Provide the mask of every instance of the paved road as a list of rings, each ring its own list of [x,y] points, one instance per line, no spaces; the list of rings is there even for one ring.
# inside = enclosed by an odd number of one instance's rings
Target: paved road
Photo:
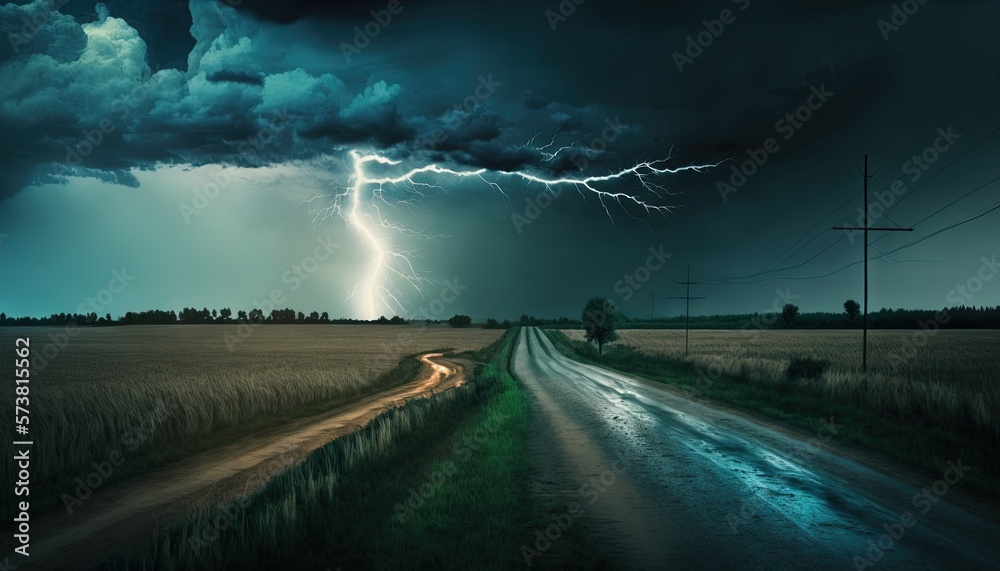
[[[111,488],[99,489],[70,515],[63,511],[40,516],[32,525],[32,544],[30,562],[17,565],[25,570],[64,569],[85,569],[99,561],[112,550],[133,541],[143,541],[156,525],[167,523],[201,506],[220,505],[247,495],[262,485],[274,475],[303,460],[309,453],[336,438],[355,431],[390,408],[461,384],[476,366],[468,360],[443,357],[439,352],[420,356],[425,366],[421,376],[413,381],[366,396],[322,414],[297,420],[249,435],[229,444],[197,454],[158,470],[134,478]]]
[[[994,508],[970,505],[961,495],[961,478],[953,471],[939,475],[956,483],[903,473],[889,474],[833,452],[830,447],[735,413],[694,402],[676,390],[566,359],[536,328],[523,329],[513,356],[513,373],[528,386],[536,401],[534,449],[539,471],[534,490],[553,512],[554,525],[542,531],[557,539],[525,538],[533,568],[558,566],[562,539],[581,532],[585,543],[623,569],[1000,569],[1000,516]],[[564,535],[557,523],[573,528]]]

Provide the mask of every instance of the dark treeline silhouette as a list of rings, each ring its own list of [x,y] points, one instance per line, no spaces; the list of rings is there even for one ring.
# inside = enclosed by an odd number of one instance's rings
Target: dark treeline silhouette
[[[247,322],[270,324],[376,324],[397,325],[408,324],[407,320],[398,316],[368,320],[345,318],[331,319],[328,313],[314,311],[308,314],[288,309],[273,310],[267,316],[260,309],[232,312],[228,307],[217,310],[184,308],[180,312],[157,310],[130,312],[115,319],[110,315],[61,313],[43,317],[10,317],[0,312],[0,326],[62,326],[153,325],[176,324],[221,324]],[[935,325],[944,329],[1000,329],[1000,307],[981,307],[958,306],[939,310],[882,309],[868,314],[869,327],[875,329],[902,329],[931,328]],[[690,327],[698,329],[738,329],[750,326],[758,328],[825,329],[856,329],[862,326],[861,317],[851,312],[799,312],[783,314],[725,314],[690,317]],[[490,329],[506,329],[514,325],[571,328],[582,328],[581,320],[564,317],[540,318],[524,314],[518,321],[487,319],[483,327]],[[684,328],[684,315],[652,320],[631,318],[619,314],[620,328]],[[454,327],[468,327],[472,325],[469,316],[457,315],[447,321]],[[439,320],[422,320],[427,324],[443,322]]]
[[[938,310],[881,309],[868,314],[868,326],[873,329],[905,329],[932,328],[936,325],[943,329],[991,329],[1000,328],[1000,307],[979,307],[957,306]],[[690,316],[690,327],[701,329],[732,329],[743,328],[749,324],[756,327],[803,329],[859,329],[863,326],[861,316],[852,316],[847,312],[790,312],[786,313],[770,314],[765,313]],[[623,318],[623,328],[684,328],[684,316],[657,319],[653,321]]]
[[[231,309],[200,309],[185,307],[180,312],[159,310],[153,310],[138,312],[129,312],[115,320],[109,313],[100,318],[96,313],[84,314],[61,313],[43,317],[9,317],[4,313],[0,313],[0,326],[72,326],[143,325],[187,324],[223,324],[245,322],[272,324],[364,324],[369,323],[399,325],[408,323],[406,319],[396,316],[389,319],[383,316],[376,320],[364,320],[344,318],[330,319],[328,312],[313,311],[309,315],[289,309],[272,310],[266,317],[259,308],[248,311],[238,310],[234,316]]]

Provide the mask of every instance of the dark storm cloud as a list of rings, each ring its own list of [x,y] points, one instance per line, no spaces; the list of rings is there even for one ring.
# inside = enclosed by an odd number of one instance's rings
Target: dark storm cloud
[[[419,110],[406,116],[398,110],[403,87],[373,78],[366,87],[350,86],[332,73],[310,73],[300,68],[276,68],[255,46],[267,40],[267,30],[239,18],[235,12],[216,3],[192,2],[194,40],[186,70],[149,68],[149,48],[136,29],[101,4],[95,11],[96,19],[79,23],[74,17],[51,10],[49,0],[40,0],[25,6],[4,5],[0,20],[6,33],[14,35],[25,18],[45,24],[10,51],[0,70],[4,99],[10,101],[0,117],[4,130],[15,135],[5,139],[0,197],[10,196],[26,185],[57,181],[70,174],[131,186],[138,184],[130,168],[148,168],[157,163],[228,163],[249,166],[300,159],[334,151],[338,145],[369,144],[401,155],[428,152],[447,160],[475,167],[504,170],[532,167],[547,169],[545,154],[525,144],[532,133],[478,101],[443,110]],[[565,137],[588,135],[587,110],[551,101],[529,118],[529,128],[547,128]],[[475,87],[485,100],[495,87],[491,75]],[[572,166],[560,158],[556,172]]]
[[[835,92],[835,109],[864,111],[882,102],[901,80],[894,66],[901,56],[885,48],[872,18],[889,10],[878,2],[755,2],[680,74],[671,57],[729,2],[712,7],[701,3],[587,2],[551,31],[544,13],[560,3],[506,2],[461,3],[438,0],[409,4],[389,29],[364,48],[369,68],[329,63],[385,2],[191,0],[189,7],[175,1],[150,6],[116,0],[92,9],[77,2],[63,13],[50,9],[58,0],[37,0],[29,4],[0,6],[0,32],[21,39],[0,46],[0,126],[6,133],[0,148],[0,200],[28,185],[77,174],[128,185],[138,184],[128,171],[164,163],[257,165],[323,155],[346,145],[371,145],[402,158],[416,154],[470,166],[502,170],[528,168],[559,174],[580,168],[579,155],[596,171],[666,152],[679,143],[686,156],[703,159],[738,155],[774,133],[776,120],[803,102],[818,85]],[[503,61],[521,80],[502,80],[512,92],[469,102],[461,87],[433,98],[418,95],[449,77],[480,74],[468,61],[438,65],[428,52],[460,58],[471,36],[487,61]],[[821,114],[788,147],[804,147],[843,123],[841,111]],[[285,53],[304,30],[307,66]],[[611,145],[600,140],[609,120],[624,125]],[[42,22],[26,32],[24,20]]]
[[[526,108],[536,110],[545,108],[549,103],[549,101],[539,97],[531,90],[525,90],[522,94],[522,102]]]
[[[370,11],[384,9],[387,4],[386,0],[285,0],[278,2],[271,0],[221,0],[221,2],[245,12],[250,13],[260,18],[286,24],[305,18],[332,19],[338,20],[345,19],[364,19],[369,17]]]
[[[258,75],[252,75],[234,71],[222,70],[213,73],[207,77],[210,82],[226,82],[241,83],[245,84],[263,86],[264,83],[263,78]]]
[[[138,183],[127,171],[160,163],[232,163],[250,165],[278,162],[328,151],[335,144],[369,142],[383,147],[412,138],[416,132],[395,109],[400,87],[376,80],[366,87],[351,89],[332,74],[310,74],[299,68],[263,72],[253,45],[262,32],[253,26],[233,22],[233,12],[209,3],[193,2],[195,46],[186,71],[174,69],[150,70],[146,43],[129,23],[112,15],[104,5],[97,5],[96,20],[80,24],[72,17],[52,9],[53,2],[40,0],[25,6],[0,6],[0,28],[6,37],[15,37],[0,69],[0,88],[5,104],[0,113],[0,126],[5,132],[0,170],[0,198],[8,197],[28,184],[58,181],[67,173],[132,186]],[[40,24],[23,30],[25,20]]]

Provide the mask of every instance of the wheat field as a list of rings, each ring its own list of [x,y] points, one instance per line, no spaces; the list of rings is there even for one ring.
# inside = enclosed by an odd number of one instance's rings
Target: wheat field
[[[223,334],[237,336],[236,325],[86,327],[41,368],[36,360],[30,376],[31,434],[37,444],[33,461],[34,479],[81,476],[90,471],[91,463],[104,461],[112,450],[131,451],[155,447],[167,441],[184,441],[224,427],[238,427],[274,415],[294,415],[297,408],[347,398],[365,391],[382,375],[394,369],[405,355],[437,349],[470,350],[484,347],[499,338],[503,330],[455,329],[445,326],[327,325],[272,325],[257,327],[229,349]],[[13,348],[16,337],[30,337],[33,356],[39,354],[63,328],[0,328],[0,345]],[[0,398],[13,409],[13,389]],[[13,359],[12,351],[5,351],[4,362]],[[13,370],[12,360],[5,369]]]
[[[690,355],[685,359],[710,375],[727,374],[762,383],[784,383],[789,363],[793,358],[811,356],[831,363],[816,381],[825,394],[890,415],[915,415],[961,429],[972,429],[996,438],[1000,436],[1000,369],[997,365],[1000,354],[1000,330],[943,330],[931,333],[908,330],[870,330],[868,374],[861,373],[862,332],[855,330],[691,330],[690,335]],[[629,345],[646,354],[684,359],[684,330],[620,330],[618,344]],[[583,331],[563,330],[571,340],[584,340]]]

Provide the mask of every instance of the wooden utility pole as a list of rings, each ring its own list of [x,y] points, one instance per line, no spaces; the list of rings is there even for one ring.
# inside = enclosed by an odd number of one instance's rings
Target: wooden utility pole
[[[863,179],[864,185],[863,214],[864,224],[863,228],[851,227],[833,227],[834,230],[856,231],[863,230],[864,276],[864,302],[862,364],[862,371],[867,373],[867,366],[868,300],[868,258],[869,244],[868,235],[869,231],[912,231],[912,228],[869,227],[868,200],[868,181],[872,177],[868,175],[868,157],[866,153],[864,161],[864,168]]]
[[[690,286],[698,283],[696,282],[690,282],[690,267],[688,264],[687,273],[687,278],[685,282],[676,282],[680,285],[686,285],[686,295],[682,297],[677,296],[673,297],[668,297],[668,299],[682,299],[686,300],[685,340],[685,356],[688,356],[689,338],[689,320],[690,300],[695,299],[707,299],[704,297],[692,297],[690,294]]]

